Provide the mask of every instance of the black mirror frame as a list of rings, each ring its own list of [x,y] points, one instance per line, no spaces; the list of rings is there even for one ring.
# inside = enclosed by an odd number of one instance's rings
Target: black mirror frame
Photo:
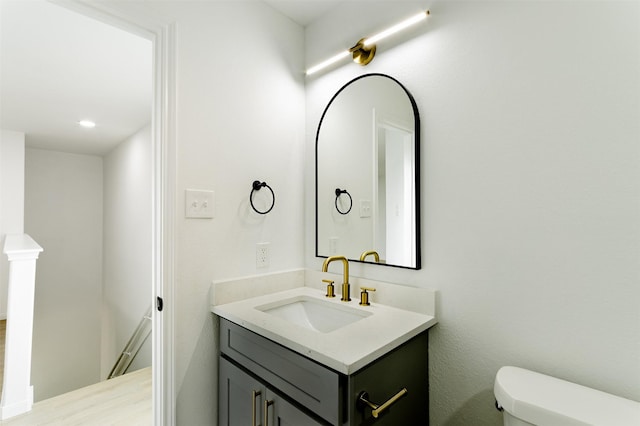
[[[414,140],[415,164],[415,222],[416,230],[415,234],[416,262],[415,267],[362,261],[358,259],[349,259],[350,262],[355,262],[408,269],[420,270],[422,265],[421,246],[421,227],[420,206],[421,204],[420,193],[420,118],[418,109],[414,98],[404,85],[394,78],[388,75],[380,73],[368,73],[357,77],[348,82],[335,93],[325,108],[323,112],[316,131],[315,151],[315,257],[325,258],[329,257],[318,253],[319,242],[318,237],[318,213],[319,209],[318,202],[318,150],[320,130],[327,112],[337,96],[349,86],[359,80],[368,77],[376,76],[390,79],[400,86],[410,100],[414,116],[414,132],[415,136]]]

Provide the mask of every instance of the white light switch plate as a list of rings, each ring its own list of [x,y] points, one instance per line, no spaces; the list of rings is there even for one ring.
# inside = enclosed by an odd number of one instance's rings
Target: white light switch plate
[[[185,214],[186,218],[201,218],[210,219],[214,217],[215,203],[214,191],[204,190],[199,190],[187,189],[185,192]]]
[[[334,255],[337,254],[338,248],[338,237],[330,237],[329,240],[329,253],[330,255]]]
[[[360,217],[363,218],[371,217],[372,213],[372,205],[371,200],[360,199]]]

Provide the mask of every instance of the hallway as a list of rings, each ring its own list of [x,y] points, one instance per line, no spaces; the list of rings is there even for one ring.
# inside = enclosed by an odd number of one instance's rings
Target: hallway
[[[151,368],[149,367],[106,381],[101,382],[64,394],[42,401],[34,403],[32,411],[4,421],[0,421],[0,426],[28,426],[55,425],[62,426],[115,425],[148,426],[152,424],[152,406],[151,402],[152,388]]]
[[[0,426],[25,426],[56,425],[60,426],[91,425],[116,425],[147,426],[152,424],[152,389],[151,366],[110,380],[101,382],[39,402],[34,403],[33,409],[29,412],[4,421],[0,421]],[[6,330],[6,320],[0,320],[0,393],[3,385],[5,336]]]

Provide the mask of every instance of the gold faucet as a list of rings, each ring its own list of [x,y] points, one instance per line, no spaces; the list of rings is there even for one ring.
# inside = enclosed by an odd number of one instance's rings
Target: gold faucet
[[[380,259],[379,258],[379,254],[374,250],[368,250],[370,251],[365,251],[361,254],[360,259],[360,261],[365,261],[365,258],[370,255],[373,255],[376,263],[379,263]]]
[[[343,264],[343,275],[342,294],[341,301],[347,302],[351,300],[350,295],[349,272],[349,267],[348,260],[343,256],[331,256],[326,258],[323,264],[322,268],[322,272],[327,272],[329,264],[334,261],[341,260]]]

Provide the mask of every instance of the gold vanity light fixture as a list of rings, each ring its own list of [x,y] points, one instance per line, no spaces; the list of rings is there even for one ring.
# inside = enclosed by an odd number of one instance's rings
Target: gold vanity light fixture
[[[417,14],[370,37],[361,39],[352,47],[310,68],[306,71],[306,75],[311,75],[352,54],[353,61],[364,66],[371,62],[375,55],[376,51],[376,45],[375,43],[417,23],[423,21],[431,12],[427,10]]]

